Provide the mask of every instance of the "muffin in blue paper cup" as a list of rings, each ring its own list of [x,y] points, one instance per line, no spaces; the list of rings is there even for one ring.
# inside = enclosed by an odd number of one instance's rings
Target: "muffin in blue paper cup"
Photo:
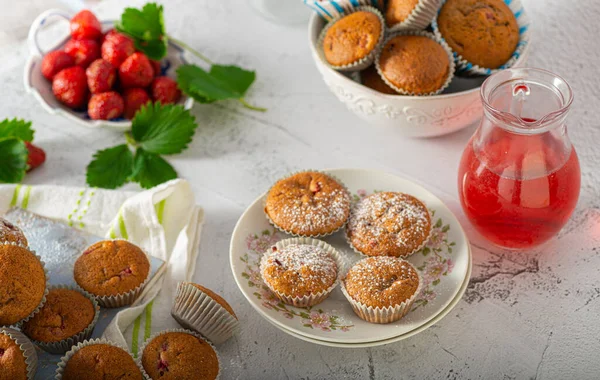
[[[442,0],[388,0],[384,13],[387,26],[391,31],[410,30],[424,30],[431,24],[432,20],[436,15],[439,9]]]
[[[306,5],[326,20],[330,21],[347,13],[358,7],[365,6],[372,6],[377,8],[382,12],[384,9],[384,0],[308,0],[304,0],[305,5]]]
[[[490,75],[504,69],[512,67],[523,53],[530,39],[529,22],[520,0],[443,0],[442,5],[432,24],[435,35],[449,45],[453,52],[457,69],[457,74],[468,75]]]

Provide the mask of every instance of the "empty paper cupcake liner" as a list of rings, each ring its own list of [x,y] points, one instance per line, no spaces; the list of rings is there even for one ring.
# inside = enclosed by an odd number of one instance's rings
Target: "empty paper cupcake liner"
[[[169,329],[156,333],[149,337],[140,348],[140,353],[141,353],[138,357],[137,362],[145,378],[150,380],[151,378],[145,370],[142,363],[143,355],[144,351],[148,344],[161,335],[169,333],[184,333],[189,334],[209,344],[212,348],[216,354],[219,365],[219,372],[214,380],[219,380],[222,372],[222,361],[217,350],[211,341],[206,338],[200,334],[196,332],[190,330],[184,329]]]
[[[28,380],[33,380],[35,376],[38,364],[38,359],[35,346],[22,332],[9,328],[0,327],[0,333],[8,336],[17,344],[23,353],[27,367],[27,376]]]
[[[317,50],[321,59],[324,64],[333,69],[339,71],[359,71],[365,69],[373,63],[380,50],[385,37],[385,21],[382,14],[378,9],[371,6],[362,6],[353,9],[338,16],[329,21],[322,30],[317,41]],[[338,21],[342,18],[358,11],[367,11],[376,14],[380,21],[381,25],[381,30],[379,39],[376,45],[368,55],[350,64],[338,66],[330,64],[325,57],[323,46],[324,40],[328,30]]]
[[[345,14],[345,12],[349,12],[356,7],[365,6],[372,6],[382,11],[384,10],[384,0],[304,0],[305,5],[306,5],[318,14],[325,20],[329,21]]]
[[[260,264],[260,273],[264,283],[282,302],[297,307],[306,307],[313,306],[325,300],[335,288],[340,281],[342,275],[346,269],[346,264],[345,260],[339,252],[334,247],[323,241],[316,239],[304,237],[292,238],[279,241],[266,252],[262,256]],[[263,276],[267,260],[272,251],[272,248],[275,247],[279,250],[293,244],[300,244],[311,245],[319,247],[334,258],[337,268],[337,275],[336,279],[332,285],[324,291],[315,294],[307,295],[302,297],[294,296],[289,296],[274,289],[268,281]]]
[[[148,283],[150,279],[151,275],[151,267],[150,267],[146,278],[141,284],[132,290],[120,294],[114,295],[108,295],[100,296],[88,291],[97,301],[100,306],[106,308],[117,308],[132,305],[139,297]],[[150,259],[148,254],[142,250],[144,253],[149,263],[151,263]],[[87,292],[87,291],[78,284],[78,286],[82,291]],[[114,240],[118,240],[129,241],[125,239],[111,239]]]
[[[423,30],[427,28],[427,26],[431,24],[433,19],[435,18],[440,8],[441,0],[420,0],[406,19],[399,23],[388,27],[391,32],[403,30]]]
[[[385,324],[394,322],[399,320],[411,311],[414,302],[421,292],[423,280],[418,271],[408,261],[400,259],[412,267],[418,275],[419,280],[419,284],[414,294],[409,299],[398,305],[383,308],[367,306],[355,300],[348,294],[345,283],[347,272],[344,274],[344,278],[341,281],[341,291],[350,303],[355,313],[362,319],[370,323]]]
[[[518,60],[523,54],[530,41],[530,22],[520,0],[514,0],[505,2],[515,16],[519,30],[519,41],[515,50],[509,60],[498,68],[494,69],[484,68],[469,62],[456,52],[453,52],[453,56],[456,63],[457,70],[457,74],[466,76],[481,75],[491,75],[505,69],[513,67]],[[439,10],[432,22],[432,27],[437,38],[444,41],[438,26],[437,19],[439,15]],[[446,0],[442,0],[440,10],[446,2]]]
[[[405,30],[395,32],[388,35],[378,52],[375,62],[376,69],[384,82],[399,93],[403,95],[416,96],[430,96],[439,94],[445,90],[450,84],[453,78],[454,78],[455,64],[452,51],[445,41],[438,38],[434,35],[425,31]],[[440,44],[444,49],[448,55],[450,68],[447,79],[441,87],[435,91],[425,94],[416,94],[398,87],[391,83],[383,74],[380,64],[380,57],[383,49],[389,40],[397,36],[403,36],[401,35],[418,36],[423,36],[431,39]]]
[[[87,346],[102,344],[113,346],[120,348],[127,352],[132,358],[143,374],[145,373],[139,364],[135,359],[129,350],[129,349],[113,342],[105,339],[94,339],[90,340],[87,340],[79,343],[75,346],[70,349],[61,359],[56,370],[55,380],[62,380],[65,369],[69,360],[81,349]]]
[[[44,262],[42,261],[40,256],[36,254],[36,252],[25,245],[13,242],[1,242],[0,245],[9,245],[18,246],[27,250],[33,254],[37,258],[41,264],[44,271],[45,279],[45,290],[41,300],[37,307],[26,317],[12,324],[14,326],[18,326],[25,322],[29,320],[36,314],[37,314],[46,301],[46,297],[48,293],[49,281],[49,277],[47,269]]]
[[[263,210],[265,210],[265,215],[270,224],[280,231],[289,235],[296,237],[304,237],[319,238],[331,235],[341,230],[346,224],[347,220],[336,229],[330,232],[322,234],[311,235],[307,235],[297,234],[289,230],[285,230],[280,226],[275,223],[266,211],[266,205],[267,197],[273,187],[280,181],[288,178],[297,174],[308,172],[314,172],[321,173],[328,176],[332,178],[342,186],[348,195],[348,199],[350,204],[352,199],[351,194],[346,186],[340,179],[333,175],[324,171],[311,169],[305,169],[307,170],[296,171],[289,174],[277,180],[269,189],[265,195],[263,199]],[[351,214],[349,212],[348,216]]]
[[[239,320],[214,299],[190,283],[180,282],[178,285],[174,303],[171,312],[174,319],[185,328],[195,331],[206,337],[215,344],[219,344],[224,342],[228,339],[233,336],[239,325]]]
[[[31,340],[43,350],[53,354],[63,354],[65,353],[78,343],[90,338],[96,325],[100,315],[100,308],[94,296],[76,286],[64,285],[56,285],[50,286],[49,290],[56,289],[67,289],[77,291],[82,294],[92,302],[95,312],[92,322],[81,332],[69,338],[56,342],[44,342],[33,340]]]

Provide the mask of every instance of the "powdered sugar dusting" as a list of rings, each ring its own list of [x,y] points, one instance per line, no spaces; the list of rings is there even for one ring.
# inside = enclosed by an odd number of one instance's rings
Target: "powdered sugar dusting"
[[[287,203],[281,208],[281,212],[284,218],[287,219],[292,229],[301,231],[314,230],[319,230],[342,223],[347,217],[350,204],[350,200],[349,196],[345,190],[337,189],[334,191],[320,194],[314,197],[312,201],[308,201],[304,199],[297,199],[293,202]]]
[[[333,257],[318,246],[305,244],[292,244],[280,249],[274,247],[265,254],[268,256],[267,261],[268,265],[277,265],[281,267],[285,270],[300,272],[306,267],[310,268],[313,275],[322,275],[328,277],[337,275],[337,266]]]

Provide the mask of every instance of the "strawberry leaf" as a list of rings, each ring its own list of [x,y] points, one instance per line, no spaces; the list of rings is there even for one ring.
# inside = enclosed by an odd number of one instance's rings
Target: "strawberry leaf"
[[[150,188],[175,178],[177,178],[177,173],[173,167],[159,155],[153,153],[147,152],[143,148],[138,148],[134,160],[134,168],[133,179],[140,184],[141,188]]]
[[[114,25],[118,31],[131,37],[134,41],[136,48],[144,53],[150,58],[158,61],[167,55],[167,37],[164,24],[163,13],[163,7],[153,3],[147,3],[141,10],[134,8],[126,8],[121,17],[121,20]]]
[[[34,131],[31,127],[32,123],[24,120],[14,118],[13,120],[5,119],[0,122],[0,138],[6,138],[15,137],[23,141],[29,142],[33,141],[34,135]]]
[[[159,154],[174,154],[182,152],[192,140],[197,125],[193,116],[181,106],[171,105],[161,105],[159,102],[155,103],[148,103],[140,108],[132,121],[132,135],[137,144],[147,152]]]
[[[87,168],[86,178],[88,186],[112,189],[118,188],[128,182],[133,173],[133,155],[129,148],[125,143],[117,146],[96,152],[96,153]]]
[[[19,183],[24,177],[27,167],[28,151],[25,145],[25,143],[16,137],[6,138],[0,139],[0,182],[9,183]]]

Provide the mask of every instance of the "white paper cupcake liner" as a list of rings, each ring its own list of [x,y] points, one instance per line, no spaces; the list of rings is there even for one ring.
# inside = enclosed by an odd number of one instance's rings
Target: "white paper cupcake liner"
[[[35,251],[31,249],[27,246],[13,242],[0,242],[0,245],[9,245],[18,246],[27,250],[33,254],[37,258],[41,264],[44,272],[45,278],[45,290],[41,300],[37,307],[26,317],[12,324],[12,326],[18,326],[25,322],[29,320],[36,314],[37,314],[46,301],[46,297],[48,293],[49,289],[48,290],[49,284],[49,277],[47,268],[45,266],[45,262],[41,260],[41,256],[37,255]]]
[[[318,14],[324,19],[328,21],[340,16],[358,6],[372,6],[382,11],[384,10],[384,0],[304,0],[305,5],[307,6]]]
[[[411,252],[403,256],[397,258],[404,259],[422,250],[427,244],[431,238],[433,231],[433,221],[432,217],[431,212],[425,203],[425,202],[417,198],[425,207],[429,216],[430,223],[430,227],[429,232],[427,236],[424,240],[423,243],[416,248]],[[375,256],[368,255],[362,252],[357,248],[356,248],[348,235],[348,223],[344,232],[344,236],[346,241],[353,251],[359,254],[364,257],[377,257]],[[351,215],[355,206],[356,208],[356,204],[353,204],[351,212]],[[395,256],[389,256],[392,257],[397,257]]]
[[[104,344],[117,347],[122,349],[128,353],[136,364],[142,373],[145,374],[138,361],[134,358],[129,349],[113,342],[105,339],[94,339],[90,340],[87,340],[79,343],[75,346],[70,349],[61,359],[56,370],[55,380],[62,380],[65,369],[69,360],[74,356],[76,352],[85,347],[93,345]]]
[[[147,339],[140,348],[140,355],[138,356],[137,363],[146,379],[151,380],[151,378],[145,370],[142,363],[143,355],[144,351],[148,344],[161,335],[174,332],[183,333],[189,334],[195,337],[204,341],[210,345],[216,354],[219,365],[219,372],[214,380],[219,380],[222,372],[222,361],[219,353],[211,341],[207,339],[199,333],[190,330],[182,329],[168,329],[154,334]]]
[[[342,292],[351,305],[355,313],[362,319],[370,323],[385,324],[394,322],[399,320],[411,311],[414,302],[421,292],[423,280],[417,269],[407,261],[400,258],[398,259],[401,260],[412,267],[417,275],[419,280],[419,284],[415,292],[409,299],[398,305],[383,308],[367,306],[353,299],[348,293],[345,284],[347,273],[345,273],[340,285]]]
[[[100,308],[94,296],[87,292],[76,286],[60,284],[62,285],[56,285],[50,286],[49,290],[58,289],[64,289],[73,290],[79,292],[92,302],[95,312],[92,322],[81,332],[75,335],[57,342],[43,342],[31,339],[33,340],[31,341],[45,351],[54,354],[63,354],[65,353],[78,343],[90,338],[96,325],[100,315]]]
[[[347,194],[350,205],[352,199],[351,194],[346,186],[340,179],[333,175],[327,172],[319,170],[311,169],[305,169],[307,170],[296,171],[289,174],[277,180],[269,189],[263,199],[263,210],[265,210],[265,215],[270,224],[272,225],[281,232],[282,232],[295,237],[303,237],[320,238],[332,235],[341,230],[345,225],[348,219],[336,229],[330,232],[322,234],[310,235],[297,234],[289,230],[284,229],[275,223],[266,211],[266,205],[267,197],[270,192],[275,185],[280,181],[301,173],[310,172],[315,172],[323,174],[329,176],[337,182],[343,187]],[[349,212],[348,218],[350,214]]]
[[[516,17],[519,30],[519,41],[516,48],[511,57],[506,63],[495,69],[484,68],[469,62],[456,52],[452,53],[455,60],[457,69],[457,74],[466,76],[481,75],[491,75],[505,69],[513,67],[524,52],[530,42],[531,35],[530,30],[530,22],[520,0],[513,0],[509,2],[505,2]],[[437,38],[444,40],[438,27],[437,18],[439,15],[439,10],[432,22],[432,27]],[[440,10],[446,2],[446,0],[442,0]]]
[[[137,287],[132,290],[115,295],[105,295],[103,296],[95,294],[86,290],[78,284],[77,285],[82,291],[90,293],[97,301],[100,306],[104,308],[117,308],[132,305],[139,297],[150,280],[151,274],[151,261],[148,254],[138,246],[142,251],[146,257],[150,265],[146,279]],[[125,239],[120,239],[106,239],[109,240],[116,241],[120,240],[130,242],[128,243],[134,244]]]
[[[322,29],[317,42],[317,51],[323,63],[334,70],[341,71],[359,71],[366,68],[372,64],[382,46],[385,36],[385,20],[379,10],[371,6],[362,6],[353,9],[333,19]],[[365,11],[373,13],[379,18],[381,25],[381,31],[379,39],[376,45],[368,55],[350,64],[337,66],[329,63],[325,57],[325,54],[323,48],[323,43],[328,30],[338,21],[342,18],[358,11]]]
[[[332,246],[321,240],[305,237],[293,238],[282,240],[278,242],[263,254],[260,264],[260,273],[264,283],[282,302],[297,307],[306,307],[313,306],[320,303],[326,299],[340,282],[341,278],[346,269],[346,262],[342,255]],[[337,275],[336,279],[332,285],[324,291],[314,294],[301,297],[295,296],[295,297],[284,294],[274,289],[269,282],[265,279],[263,275],[268,257],[274,246],[279,250],[293,244],[298,244],[311,245],[319,247],[334,258],[337,268]]]
[[[400,94],[412,96],[430,96],[439,94],[445,90],[450,84],[454,76],[455,64],[452,51],[445,41],[438,38],[434,35],[425,31],[406,30],[402,31],[399,31],[389,34],[386,38],[378,52],[375,62],[376,69],[383,81],[389,86]],[[383,74],[380,64],[381,53],[383,49],[391,39],[397,36],[403,36],[401,35],[417,36],[421,36],[429,38],[440,44],[444,49],[448,55],[449,61],[449,72],[445,82],[440,88],[435,91],[425,94],[417,94],[398,87],[391,83]]]
[[[171,312],[171,314],[176,321],[185,328],[199,333],[206,337],[215,344],[220,344],[232,337],[239,326],[239,320],[211,297],[190,283],[180,282],[178,284],[174,303]]]
[[[10,328],[0,327],[0,333],[8,336],[17,344],[23,353],[27,367],[27,376],[28,380],[33,380],[35,376],[37,369],[38,363],[38,359],[35,346],[24,334],[16,330]]]
[[[439,10],[441,4],[441,0],[420,0],[407,18],[401,22],[388,27],[390,32],[405,30],[423,30],[427,28],[427,26],[431,24],[433,19],[435,18]]]

